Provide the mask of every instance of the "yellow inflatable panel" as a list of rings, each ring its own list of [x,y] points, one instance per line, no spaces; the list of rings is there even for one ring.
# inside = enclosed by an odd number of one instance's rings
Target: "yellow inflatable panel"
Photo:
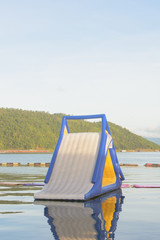
[[[103,174],[102,183],[102,187],[112,184],[114,184],[116,181],[116,176],[112,162],[109,150],[108,149],[106,160]]]
[[[64,134],[68,134],[67,127],[65,126],[64,130]]]

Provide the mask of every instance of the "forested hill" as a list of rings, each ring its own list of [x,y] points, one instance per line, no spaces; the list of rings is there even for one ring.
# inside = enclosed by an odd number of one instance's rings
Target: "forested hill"
[[[8,109],[0,108],[0,150],[12,150],[17,149],[21,150],[32,149],[49,150],[53,151],[57,142],[60,130],[61,122],[63,114],[51,114],[44,112],[38,112],[15,109]],[[116,150],[121,150],[123,149],[128,150],[160,150],[160,146],[143,138],[132,133],[126,129],[123,128],[110,122],[109,124],[113,139],[115,144]],[[69,120],[69,125],[71,132],[99,132],[101,128],[101,122],[89,122],[81,120],[75,121]]]

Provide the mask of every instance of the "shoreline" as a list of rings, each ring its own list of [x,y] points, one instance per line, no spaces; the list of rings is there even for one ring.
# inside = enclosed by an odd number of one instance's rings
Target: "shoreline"
[[[17,150],[0,150],[0,154],[19,154],[17,153],[22,154],[20,153],[27,154],[31,154],[36,153],[34,154],[38,153],[37,154],[41,153],[43,154],[48,153],[52,153],[55,151],[53,150],[36,150],[32,149],[28,150],[19,150],[15,149]],[[144,149],[128,150],[121,150],[120,149],[116,150],[117,154],[119,152],[125,153],[130,152],[160,152],[160,150],[156,149],[158,150],[148,149]]]

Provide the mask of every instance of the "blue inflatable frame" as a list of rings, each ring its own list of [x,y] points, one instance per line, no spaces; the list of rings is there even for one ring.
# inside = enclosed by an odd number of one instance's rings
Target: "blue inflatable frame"
[[[107,132],[108,132],[110,136],[111,134],[107,120],[105,114],[100,114],[96,115],[92,115],[72,116],[63,116],[62,121],[61,128],[58,141],[54,151],[50,165],[44,181],[44,183],[48,183],[54,166],[59,149],[64,133],[65,129],[69,134],[70,132],[67,121],[68,120],[100,119],[102,120],[101,139],[99,151],[97,159],[95,168],[92,179],[93,186],[89,192],[85,194],[84,199],[85,200],[91,199],[92,198],[117,189],[121,186],[123,180],[125,179],[119,164],[114,144],[112,138],[112,148],[107,148],[106,150]],[[116,177],[116,182],[113,184],[102,187],[102,180],[106,157],[108,150],[109,149],[110,154]]]

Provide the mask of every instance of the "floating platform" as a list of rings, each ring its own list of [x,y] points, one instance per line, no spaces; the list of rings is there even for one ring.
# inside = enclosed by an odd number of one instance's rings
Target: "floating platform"
[[[10,162],[6,163],[0,163],[0,167],[49,167],[50,163],[41,162],[40,164],[40,162],[36,163],[32,163],[22,164],[18,162],[12,163],[13,162]]]
[[[160,167],[160,164],[157,164],[147,163],[143,166],[148,167]]]
[[[0,186],[44,186],[44,183],[39,182],[35,183],[37,182],[32,183],[34,182],[0,182]]]
[[[139,165],[137,164],[126,164],[120,163],[120,166],[126,166],[137,167]]]

